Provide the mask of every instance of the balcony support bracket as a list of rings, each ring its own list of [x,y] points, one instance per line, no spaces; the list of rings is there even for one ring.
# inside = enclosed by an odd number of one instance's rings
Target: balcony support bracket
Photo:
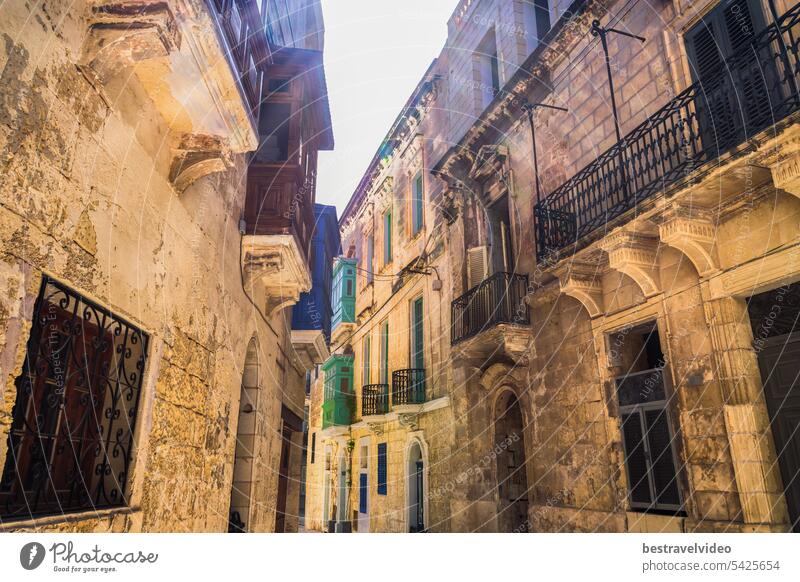
[[[411,413],[400,413],[398,416],[398,421],[401,427],[414,431],[418,430],[419,422],[419,414]]]
[[[82,49],[82,63],[90,66],[102,81],[109,79],[127,67],[149,59],[166,57],[172,52],[180,49],[181,37],[178,24],[169,6],[163,2],[146,3],[117,1],[101,3],[92,7],[88,25],[89,31]]]
[[[223,172],[232,167],[232,159],[224,139],[217,136],[196,134],[184,134],[173,149],[173,157],[170,172],[170,180],[178,193],[181,194],[194,182],[212,173]]]
[[[800,198],[800,153],[795,153],[792,155],[779,161],[771,168],[773,180],[775,187],[783,190],[799,198]]]
[[[585,308],[593,319],[604,312],[604,306],[601,280],[602,271],[599,265],[573,261],[555,272],[559,280],[561,292],[579,301]]]
[[[311,290],[311,279],[307,265],[295,237],[291,235],[249,235],[242,238],[242,268],[245,291],[257,306],[265,306],[265,317],[270,317],[282,309],[293,305],[298,301],[300,293]]]
[[[701,276],[708,276],[719,270],[719,264],[716,256],[715,245],[715,227],[712,221],[704,216],[698,215],[697,211],[682,207],[669,210],[659,217],[659,236],[663,243],[678,250],[687,256]]]
[[[650,236],[623,230],[611,234],[602,241],[601,246],[608,256],[609,266],[633,279],[639,286],[646,297],[651,297],[660,293],[660,282],[657,256],[659,241],[657,237]]]
[[[367,426],[371,432],[377,436],[381,436],[385,433],[385,428],[384,423],[380,422],[367,422]]]

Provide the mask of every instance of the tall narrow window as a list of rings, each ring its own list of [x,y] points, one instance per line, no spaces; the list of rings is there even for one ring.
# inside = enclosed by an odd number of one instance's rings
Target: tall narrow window
[[[420,172],[413,178],[412,189],[412,198],[411,202],[412,208],[412,235],[416,235],[422,230],[424,222],[424,188],[422,172]]]
[[[368,284],[373,282],[374,274],[373,275],[374,265],[374,233],[370,232],[367,238],[366,261],[366,279]]]
[[[412,323],[411,346],[411,367],[417,369],[424,369],[424,340],[423,317],[423,298],[419,297],[412,301]]]
[[[362,368],[362,387],[371,383],[371,370],[370,366],[371,350],[371,337],[368,335],[364,337],[362,352],[363,361]]]
[[[377,491],[378,495],[387,495],[387,443],[378,443],[377,448]]]
[[[21,375],[16,380],[16,396],[7,443],[7,453],[0,483],[0,516],[2,520],[23,519],[44,515],[60,515],[65,512],[125,505],[127,501],[126,483],[129,477],[134,433],[147,354],[149,336],[128,322],[49,277],[44,277],[34,308],[31,332]]]
[[[674,439],[668,411],[669,399],[667,392],[663,355],[655,326],[623,331],[612,336],[610,343],[623,360],[621,368],[624,373],[616,378],[630,504],[633,509],[664,511],[679,511],[682,506],[678,483],[677,461],[674,448]]]
[[[392,262],[392,211],[387,211],[384,215],[383,224],[384,235],[383,248],[384,251],[383,262],[385,266]]]
[[[389,372],[388,358],[389,348],[389,323],[387,319],[380,325],[380,383],[384,384],[388,384]]]
[[[314,465],[315,459],[316,437],[316,433],[312,433],[311,450],[311,458],[310,463]]]
[[[500,90],[500,74],[496,39],[494,29],[492,29],[484,38],[479,45],[475,55],[479,64],[478,72],[479,76],[478,82],[481,93],[482,107],[488,106]]]
[[[523,0],[524,25],[527,50],[529,54],[538,47],[541,40],[547,33],[550,29],[550,12],[548,4],[548,0]]]

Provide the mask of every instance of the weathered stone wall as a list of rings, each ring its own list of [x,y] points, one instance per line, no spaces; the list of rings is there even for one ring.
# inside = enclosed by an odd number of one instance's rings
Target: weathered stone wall
[[[0,95],[0,277],[4,291],[0,313],[0,463],[5,462],[7,433],[16,390],[14,382],[22,368],[34,302],[43,272],[49,274],[145,329],[151,340],[136,432],[135,463],[129,482],[130,513],[100,519],[92,512],[72,522],[39,523],[43,530],[224,531],[227,527],[239,395],[246,349],[251,337],[258,337],[261,389],[257,411],[260,437],[256,443],[260,469],[253,497],[252,529],[269,530],[273,527],[279,451],[280,401],[288,396],[302,408],[302,389],[299,381],[283,381],[300,373],[289,363],[278,367],[278,360],[288,360],[287,325],[280,314],[267,323],[257,313],[241,287],[239,221],[244,200],[244,158],[239,156],[230,170],[202,178],[179,196],[168,181],[170,137],[167,124],[146,96],[136,75],[129,75],[112,100],[76,66],[86,29],[84,3],[49,2],[33,7],[18,0],[3,5]]]

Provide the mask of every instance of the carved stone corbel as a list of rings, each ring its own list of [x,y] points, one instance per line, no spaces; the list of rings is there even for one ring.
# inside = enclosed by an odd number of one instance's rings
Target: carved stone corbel
[[[555,272],[558,278],[561,292],[579,301],[586,308],[591,318],[602,314],[604,310],[603,294],[601,281],[602,273],[599,265],[593,263],[573,261]]]
[[[144,60],[165,57],[181,47],[181,35],[174,15],[167,2],[108,1],[92,5],[88,23],[88,33],[83,45],[81,63],[90,66],[102,81],[118,73],[123,68]]]
[[[301,293],[311,289],[311,279],[308,267],[293,235],[249,235],[242,238],[242,267],[245,291],[256,304],[265,306],[265,316],[270,317],[281,309],[296,304]]]
[[[173,157],[169,177],[171,182],[179,194],[183,193],[189,186],[199,179],[212,173],[223,172],[232,167],[233,162],[225,141],[217,136],[197,134],[184,134],[173,149]]]
[[[783,190],[797,197],[800,197],[800,153],[795,153],[791,155],[779,160],[771,167],[773,182],[775,187]]]
[[[618,231],[605,238],[601,243],[601,247],[607,253],[610,267],[628,276],[637,283],[646,297],[650,297],[660,292],[660,281],[657,254],[659,241],[657,237],[626,231]]]
[[[706,276],[718,270],[719,266],[714,246],[715,238],[715,227],[713,222],[707,217],[694,210],[682,207],[678,207],[669,210],[659,217],[659,235],[662,242],[678,250],[687,256],[701,276]]]
[[[398,421],[400,426],[408,429],[414,431],[418,430],[419,422],[419,413],[402,413],[398,415]]]
[[[384,434],[385,430],[384,424],[379,422],[366,422],[368,429],[377,436],[381,436]]]

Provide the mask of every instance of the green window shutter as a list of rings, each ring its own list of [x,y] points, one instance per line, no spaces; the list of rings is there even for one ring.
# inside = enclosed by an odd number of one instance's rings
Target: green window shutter
[[[388,384],[388,361],[389,333],[388,320],[381,325],[380,338],[380,353],[381,357],[380,370],[380,382],[384,384]]]
[[[366,267],[367,271],[367,282],[370,283],[373,281],[374,257],[374,234],[370,234],[368,238],[367,247]]]
[[[423,226],[424,201],[423,180],[421,172],[416,175],[413,183],[412,194],[412,224],[413,234],[420,232]]]
[[[421,297],[413,301],[413,318],[412,361],[412,367],[419,369],[424,368],[424,340],[423,317],[423,298]]]
[[[384,216],[384,264],[389,264],[392,260],[392,216],[391,212],[387,212]]]
[[[366,385],[371,383],[371,372],[370,368],[371,348],[371,340],[369,336],[364,337],[363,354],[363,367],[362,386]]]
[[[378,495],[387,495],[387,442],[377,444],[377,491]]]

